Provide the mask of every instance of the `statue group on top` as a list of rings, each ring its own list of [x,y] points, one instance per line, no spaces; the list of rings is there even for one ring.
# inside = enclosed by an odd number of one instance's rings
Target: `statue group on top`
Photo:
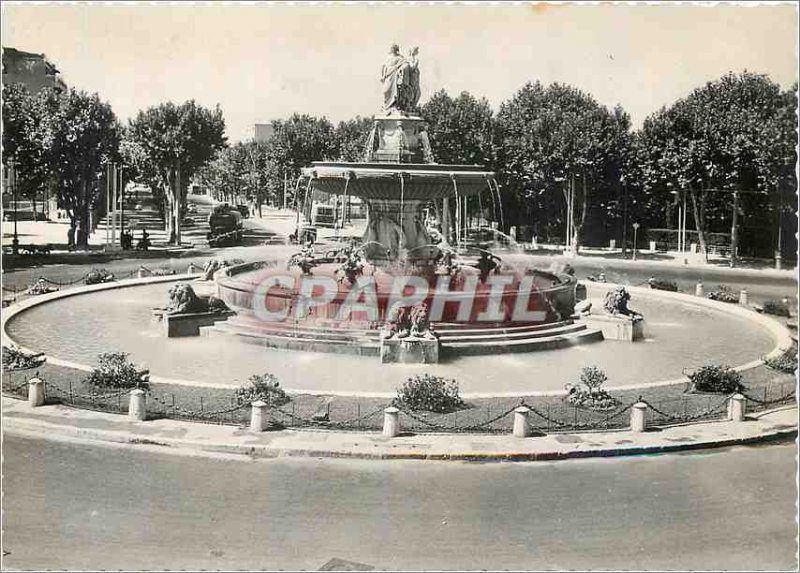
[[[383,84],[384,104],[384,111],[388,114],[395,112],[409,113],[415,110],[420,98],[419,72],[418,61],[418,47],[412,47],[407,57],[401,54],[397,44],[392,44],[388,58],[382,68],[381,75],[381,80]]]

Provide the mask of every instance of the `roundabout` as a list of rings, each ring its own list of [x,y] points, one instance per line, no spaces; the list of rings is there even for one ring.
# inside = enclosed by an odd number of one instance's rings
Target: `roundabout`
[[[765,356],[782,352],[792,344],[789,330],[771,319],[742,307],[685,295],[628,286],[634,308],[645,316],[645,339],[633,343],[606,341],[557,349],[492,356],[491,360],[478,356],[459,356],[434,364],[381,364],[373,357],[266,348],[241,342],[234,337],[205,336],[165,339],[151,317],[153,301],[163,300],[177,277],[157,277],[80,288],[39,296],[9,309],[4,318],[4,338],[21,346],[48,355],[50,364],[61,364],[87,370],[93,366],[100,352],[129,352],[133,361],[150,369],[154,383],[192,384],[208,387],[233,388],[242,385],[252,374],[273,373],[288,391],[299,393],[390,397],[405,378],[425,372],[457,380],[464,397],[561,395],[565,384],[575,379],[583,366],[597,366],[608,373],[608,389],[625,389],[685,383],[684,372],[711,362],[746,369],[756,367]],[[588,283],[588,299],[597,305],[612,285]],[[203,283],[191,278],[191,285]]]

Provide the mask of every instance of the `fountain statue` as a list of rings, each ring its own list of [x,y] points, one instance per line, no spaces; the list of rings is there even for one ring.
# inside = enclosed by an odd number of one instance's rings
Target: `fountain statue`
[[[384,360],[437,362],[440,345],[445,353],[487,353],[574,344],[584,334],[581,327],[570,322],[575,302],[575,279],[565,274],[544,272],[485,251],[477,258],[465,243],[467,212],[483,211],[481,195],[490,199],[500,217],[491,227],[503,226],[500,192],[494,173],[479,165],[438,164],[432,154],[426,121],[417,114],[420,95],[419,51],[415,46],[405,55],[393,44],[379,74],[383,98],[382,110],[374,116],[361,162],[319,161],[305,167],[295,189],[302,211],[310,214],[309,203],[334,196],[360,198],[366,208],[367,221],[360,244],[317,254],[313,243],[292,257],[286,267],[242,265],[222,269],[214,275],[220,297],[237,313],[217,333],[240,334],[271,347],[381,355]],[[426,224],[433,209],[446,223],[441,235]]]

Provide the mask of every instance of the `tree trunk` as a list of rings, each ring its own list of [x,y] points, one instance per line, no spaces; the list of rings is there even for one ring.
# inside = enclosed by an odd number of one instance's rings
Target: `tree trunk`
[[[180,164],[176,161],[175,174],[175,244],[179,247],[181,240],[181,201],[182,197]]]
[[[588,208],[587,178],[584,173],[583,180],[583,195],[581,205],[581,214],[579,223],[575,224],[574,220],[575,216],[573,212],[573,221],[575,241],[574,250],[577,253],[582,243],[582,230],[586,221]]]
[[[703,196],[703,206],[702,213],[698,203],[697,193],[694,186],[690,186],[689,191],[692,202],[694,219],[696,224],[696,229],[698,233],[698,238],[705,262],[708,262],[708,253],[705,232],[704,205],[704,199],[705,193]]]

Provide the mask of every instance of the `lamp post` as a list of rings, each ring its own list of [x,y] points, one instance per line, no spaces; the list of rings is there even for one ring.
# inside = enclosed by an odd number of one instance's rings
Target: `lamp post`
[[[636,261],[637,245],[637,232],[640,225],[637,221],[632,224],[633,231],[634,229],[633,251],[633,255],[632,260]]]
[[[9,173],[9,180],[12,190],[14,205],[14,229],[12,243],[12,252],[15,256],[19,254],[18,226],[18,212],[17,189],[17,176],[15,159],[12,157],[9,161],[10,172]]]

